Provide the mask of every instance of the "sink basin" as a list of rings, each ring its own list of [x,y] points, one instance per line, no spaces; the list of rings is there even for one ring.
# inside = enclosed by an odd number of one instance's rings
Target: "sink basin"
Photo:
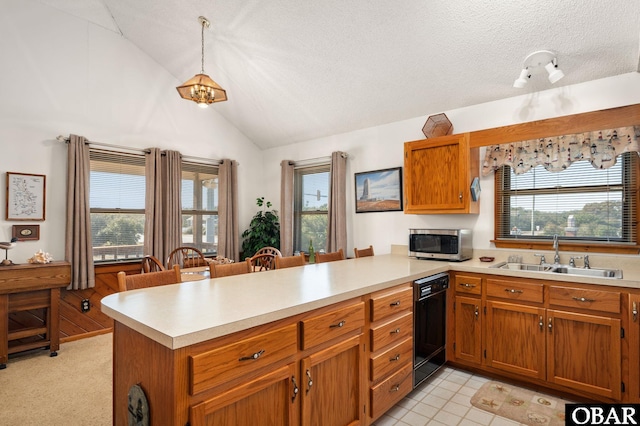
[[[553,266],[548,264],[539,264],[517,263],[512,263],[502,262],[491,266],[490,268],[495,268],[515,270],[532,271],[537,271],[546,272],[551,270]]]
[[[609,269],[593,268],[589,269],[574,267],[567,265],[543,264],[513,263],[501,262],[489,267],[494,268],[514,270],[543,272],[563,274],[594,277],[622,279],[623,275],[622,270],[616,269]]]
[[[617,269],[603,269],[595,268],[587,269],[568,266],[564,265],[562,265],[553,268],[551,272],[576,275],[596,277],[605,278],[611,278],[622,279],[622,271]]]

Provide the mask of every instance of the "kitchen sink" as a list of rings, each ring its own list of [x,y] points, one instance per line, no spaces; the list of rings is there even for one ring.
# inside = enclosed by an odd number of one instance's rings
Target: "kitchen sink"
[[[588,269],[559,264],[538,264],[501,262],[491,266],[489,268],[507,269],[511,270],[532,271],[554,273],[562,274],[583,276],[603,278],[607,278],[622,279],[623,275],[622,270],[616,269],[590,268]]]

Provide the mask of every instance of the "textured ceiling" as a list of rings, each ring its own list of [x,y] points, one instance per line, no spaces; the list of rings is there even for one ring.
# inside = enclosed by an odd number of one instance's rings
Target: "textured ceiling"
[[[260,147],[267,148],[411,118],[551,88],[546,75],[533,75],[525,89],[512,88],[527,55],[542,48],[557,52],[558,64],[566,76],[553,86],[574,84],[640,70],[640,0],[566,0],[562,1],[496,0],[491,2],[463,0],[405,0],[398,2],[375,0],[266,0],[39,0],[44,3],[121,34],[164,67],[182,83],[200,71],[200,25],[197,19],[201,14],[211,20],[212,27],[205,32],[205,72],[227,90],[229,101],[211,106]]]

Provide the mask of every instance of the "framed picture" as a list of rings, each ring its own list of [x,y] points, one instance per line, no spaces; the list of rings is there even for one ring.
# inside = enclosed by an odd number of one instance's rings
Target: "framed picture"
[[[470,187],[472,201],[478,201],[480,197],[480,193],[481,189],[479,179],[478,177],[475,177],[472,182],[471,186]]]
[[[6,172],[6,220],[20,220],[31,221],[38,220],[45,221],[45,184],[46,176],[43,175]]]
[[[12,237],[16,238],[20,241],[39,240],[39,236],[40,226],[38,225],[13,225],[12,230]]]
[[[402,190],[402,167],[393,168],[359,173],[355,173],[355,185],[356,213],[395,211],[402,211],[403,207]]]

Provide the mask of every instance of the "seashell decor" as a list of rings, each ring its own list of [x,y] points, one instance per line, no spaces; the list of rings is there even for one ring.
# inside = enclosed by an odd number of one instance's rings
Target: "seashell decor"
[[[32,263],[44,264],[52,262],[53,260],[52,256],[48,253],[43,252],[42,250],[38,250],[31,258],[27,259],[28,263]]]

